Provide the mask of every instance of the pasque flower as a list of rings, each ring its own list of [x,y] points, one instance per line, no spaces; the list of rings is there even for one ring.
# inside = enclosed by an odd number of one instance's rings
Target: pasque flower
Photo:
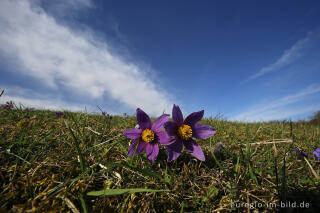
[[[320,148],[317,148],[313,153],[316,160],[320,161]]]
[[[183,120],[183,115],[178,105],[173,105],[172,116],[173,121],[169,121],[165,123],[164,127],[169,136],[175,137],[167,147],[168,159],[169,162],[174,160],[178,158],[181,154],[183,145],[184,145],[187,151],[192,155],[201,161],[205,161],[205,157],[201,148],[193,138],[201,139],[205,139],[212,136],[216,133],[216,130],[212,127],[208,125],[201,124],[197,124],[202,118],[204,114],[204,110],[198,111],[199,112],[194,112],[189,115]]]
[[[3,106],[6,108],[10,110],[13,109],[14,105],[13,101],[9,101],[11,102],[5,102],[7,103]]]
[[[111,120],[112,119],[112,115],[109,114],[104,111],[102,111],[102,115],[107,117],[107,118]]]
[[[57,112],[56,114],[58,118],[65,118],[65,114],[62,112]]]
[[[164,127],[163,128],[164,123],[168,121],[171,115],[165,114],[161,115],[160,117],[155,120],[153,125],[150,118],[145,112],[138,108],[136,111],[136,116],[139,128],[125,130],[123,133],[126,137],[133,140],[128,150],[128,157],[139,154],[145,152],[149,160],[150,160],[154,163],[157,156],[159,152],[159,143],[162,145],[169,145],[170,137],[166,133],[162,131]]]
[[[308,154],[307,154],[303,151],[302,151],[297,148],[293,148],[293,149],[296,153],[298,157],[304,157],[308,158]]]

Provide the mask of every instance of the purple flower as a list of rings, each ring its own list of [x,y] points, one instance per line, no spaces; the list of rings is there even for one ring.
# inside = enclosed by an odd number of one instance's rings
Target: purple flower
[[[307,154],[303,151],[302,151],[297,148],[293,148],[293,149],[296,153],[298,157],[304,157],[308,158],[308,154]]]
[[[308,158],[308,154],[304,153],[306,152],[301,151],[301,155],[307,158]]]
[[[59,112],[55,114],[58,116],[56,117],[61,118],[65,118],[65,116],[63,112]]]
[[[109,119],[112,120],[112,115],[109,114],[104,111],[100,112],[103,113],[101,114],[105,116]]]
[[[139,128],[137,129],[129,129],[123,132],[126,137],[133,140],[128,150],[128,157],[132,156],[133,154],[137,155],[143,152],[147,154],[148,159],[154,163],[157,156],[159,152],[159,148],[158,143],[162,145],[169,145],[170,137],[166,133],[162,131],[164,127],[163,128],[164,123],[168,121],[171,115],[164,114],[157,118],[153,124],[152,123],[149,116],[145,112],[138,108],[136,111],[136,115]]]
[[[319,161],[320,161],[320,148],[317,148],[313,153],[315,157],[316,160]]]
[[[300,152],[298,148],[293,148],[293,149],[296,153],[298,156],[299,152]]]
[[[167,146],[168,160],[169,162],[175,160],[180,156],[182,149],[183,144],[188,152],[195,157],[201,161],[205,161],[205,157],[203,152],[201,148],[193,138],[201,139],[205,139],[212,136],[217,132],[214,128],[208,125],[201,124],[197,124],[202,118],[204,114],[204,109],[198,112],[194,112],[189,115],[183,120],[183,115],[178,105],[173,106],[172,114],[173,122],[171,121],[165,123],[164,127],[169,136],[173,136],[174,138],[173,142]]]
[[[14,105],[13,101],[9,101],[11,102],[6,102],[6,105],[5,103],[4,108],[6,108],[10,110],[13,109]]]

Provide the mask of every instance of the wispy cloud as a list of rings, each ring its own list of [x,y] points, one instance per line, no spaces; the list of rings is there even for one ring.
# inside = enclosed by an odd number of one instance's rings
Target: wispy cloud
[[[289,105],[303,101],[306,97],[320,92],[320,85],[312,84],[305,88],[294,94],[290,95],[270,101],[252,106],[249,110],[238,115],[232,117],[231,120],[254,121],[264,121],[280,119],[286,119],[292,116],[299,115],[310,112],[315,111],[320,109],[320,105],[316,105],[297,108],[298,107],[289,107]]]
[[[66,90],[74,95],[99,99],[106,95],[132,109],[137,107],[141,107],[147,112],[153,115],[160,114],[163,110],[170,111],[172,102],[171,98],[164,89],[160,87],[154,79],[150,78],[151,74],[137,63],[130,62],[110,50],[108,42],[97,38],[93,33],[75,31],[69,27],[58,23],[33,1],[2,0],[0,3],[0,53],[9,60],[10,58],[15,71],[18,74],[26,75],[38,80],[42,85],[55,90]],[[53,104],[49,101],[42,104],[48,104]],[[20,98],[21,102],[26,100]]]
[[[319,33],[311,32],[309,32],[305,38],[299,40],[290,48],[284,51],[284,53],[273,63],[264,67],[259,71],[251,76],[242,83],[245,83],[251,81],[264,75],[268,73],[276,71],[294,62],[298,59],[303,56],[303,51],[314,39],[319,38]]]
[[[91,0],[56,0],[52,1],[42,0],[30,0],[32,1],[36,4],[39,5],[46,5],[46,11],[51,14],[54,14],[55,16],[64,17],[77,15],[73,12],[76,12],[90,8],[94,8],[94,5]],[[38,1],[36,2],[33,1]]]

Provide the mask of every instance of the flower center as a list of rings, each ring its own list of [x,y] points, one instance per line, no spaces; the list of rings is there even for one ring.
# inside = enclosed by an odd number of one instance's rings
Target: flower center
[[[189,125],[185,125],[185,124],[181,126],[178,129],[178,135],[179,135],[181,139],[186,140],[190,139],[192,136],[192,129]]]
[[[154,140],[155,136],[153,131],[149,129],[145,129],[142,133],[142,137],[143,141],[145,141],[147,143],[152,142]]]

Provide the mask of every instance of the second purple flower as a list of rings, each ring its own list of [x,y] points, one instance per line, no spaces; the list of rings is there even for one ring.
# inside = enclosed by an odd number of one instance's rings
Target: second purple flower
[[[167,146],[168,160],[169,162],[177,159],[181,155],[183,144],[187,151],[192,155],[201,161],[205,161],[205,157],[203,152],[201,148],[193,138],[201,139],[205,139],[210,137],[214,135],[216,131],[212,126],[201,124],[197,124],[202,118],[204,114],[204,109],[198,112],[194,112],[189,115],[183,120],[183,115],[178,105],[173,106],[172,114],[173,122],[169,121],[165,123],[164,127],[169,136],[174,136],[174,141]]]
[[[319,161],[320,161],[320,148],[317,148],[313,153],[316,160]]]

